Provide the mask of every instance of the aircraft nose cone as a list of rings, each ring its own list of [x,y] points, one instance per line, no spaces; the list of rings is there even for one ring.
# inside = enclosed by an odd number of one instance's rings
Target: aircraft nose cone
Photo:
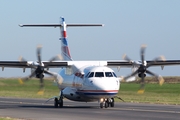
[[[117,79],[113,78],[101,78],[93,81],[93,85],[95,86],[97,90],[108,91],[115,91],[119,90],[119,81]]]

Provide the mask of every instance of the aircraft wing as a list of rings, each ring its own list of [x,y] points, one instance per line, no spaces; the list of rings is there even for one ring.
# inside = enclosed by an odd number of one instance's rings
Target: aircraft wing
[[[32,61],[0,61],[0,67],[5,67],[20,68],[33,68],[30,66],[33,66],[34,62]],[[67,67],[68,66],[68,62],[64,61],[66,62],[62,61],[56,62],[50,62],[42,61],[45,66],[46,69],[46,65],[48,67],[54,68],[52,67]]]
[[[79,66],[92,65],[97,66],[95,65],[100,66],[117,67],[131,67],[135,65],[139,65],[142,63],[136,63],[140,61],[131,61],[131,62],[124,60],[108,60],[106,61],[61,61],[47,62],[43,62],[44,65],[49,67],[50,68],[64,67],[71,66],[77,66],[75,65]],[[147,66],[165,66],[176,65],[180,65],[180,60],[160,60],[156,61],[151,60],[147,61],[146,60]]]
[[[151,60],[147,61],[146,60],[147,66],[165,66],[176,65],[180,65],[180,60],[160,60],[156,61]],[[139,61],[129,61],[131,62],[127,61],[107,61],[107,66],[116,67],[118,66],[123,67],[131,67],[135,65],[138,65],[143,64]]]
[[[88,65],[98,65],[112,67],[132,67],[134,65],[138,65],[134,63],[137,61],[131,61],[131,62],[123,60],[109,60],[107,61],[55,61],[51,62],[47,61],[42,61],[43,65],[44,63],[45,68],[55,68],[66,67],[75,65],[79,66]],[[0,61],[0,67],[5,68],[5,67],[20,68],[32,68],[32,67],[34,63],[33,61]],[[176,65],[180,65],[180,60],[170,60],[162,61],[164,60],[161,60],[157,61],[146,61],[147,63],[147,65],[152,66],[161,66]]]
[[[21,68],[25,68],[23,67],[28,68],[29,68],[29,67],[27,63],[29,62],[25,61],[0,61],[0,67],[10,67]]]
[[[162,66],[175,65],[180,65],[180,60],[164,60],[166,61],[162,60],[157,60],[159,61],[146,61],[148,66],[148,64],[151,66]]]
[[[112,67],[132,67],[133,63],[134,62],[124,61],[126,60],[121,60],[117,61],[119,60],[116,61],[112,60],[108,60],[107,62],[107,66]]]

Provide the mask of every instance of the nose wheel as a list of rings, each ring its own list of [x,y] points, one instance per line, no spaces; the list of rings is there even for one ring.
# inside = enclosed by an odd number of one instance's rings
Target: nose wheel
[[[114,98],[109,98],[107,99],[101,99],[100,106],[100,108],[103,108],[114,107]]]

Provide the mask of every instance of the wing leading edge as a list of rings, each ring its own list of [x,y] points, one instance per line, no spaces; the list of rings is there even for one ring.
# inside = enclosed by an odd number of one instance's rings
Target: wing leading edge
[[[107,61],[55,61],[51,62],[47,61],[42,61],[43,64],[49,68],[51,68],[66,67],[74,65],[75,67],[78,63],[79,64],[83,63],[83,65],[93,65],[93,64],[97,66],[98,65],[102,66],[115,67],[119,67],[117,66],[124,67],[131,67],[133,66],[135,61],[130,61],[132,62],[119,60],[116,61],[110,60]],[[32,68],[30,67],[33,63],[33,61],[0,61],[0,67],[5,67],[22,68]],[[164,60],[161,60],[157,61],[146,61],[147,63],[147,65],[154,66],[161,66],[176,65],[180,65],[180,60],[170,60],[162,61]]]

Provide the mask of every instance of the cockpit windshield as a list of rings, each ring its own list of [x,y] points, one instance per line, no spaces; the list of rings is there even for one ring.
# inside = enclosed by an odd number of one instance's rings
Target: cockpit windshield
[[[105,72],[105,76],[108,77],[113,77],[113,76],[112,72]]]
[[[95,75],[95,77],[104,77],[104,72],[96,72]]]
[[[117,77],[115,73],[113,72],[114,77]]]
[[[94,72],[91,72],[88,77],[89,78],[94,76]]]
[[[94,77],[117,77],[115,73],[113,72],[90,72],[85,76],[89,78]]]

